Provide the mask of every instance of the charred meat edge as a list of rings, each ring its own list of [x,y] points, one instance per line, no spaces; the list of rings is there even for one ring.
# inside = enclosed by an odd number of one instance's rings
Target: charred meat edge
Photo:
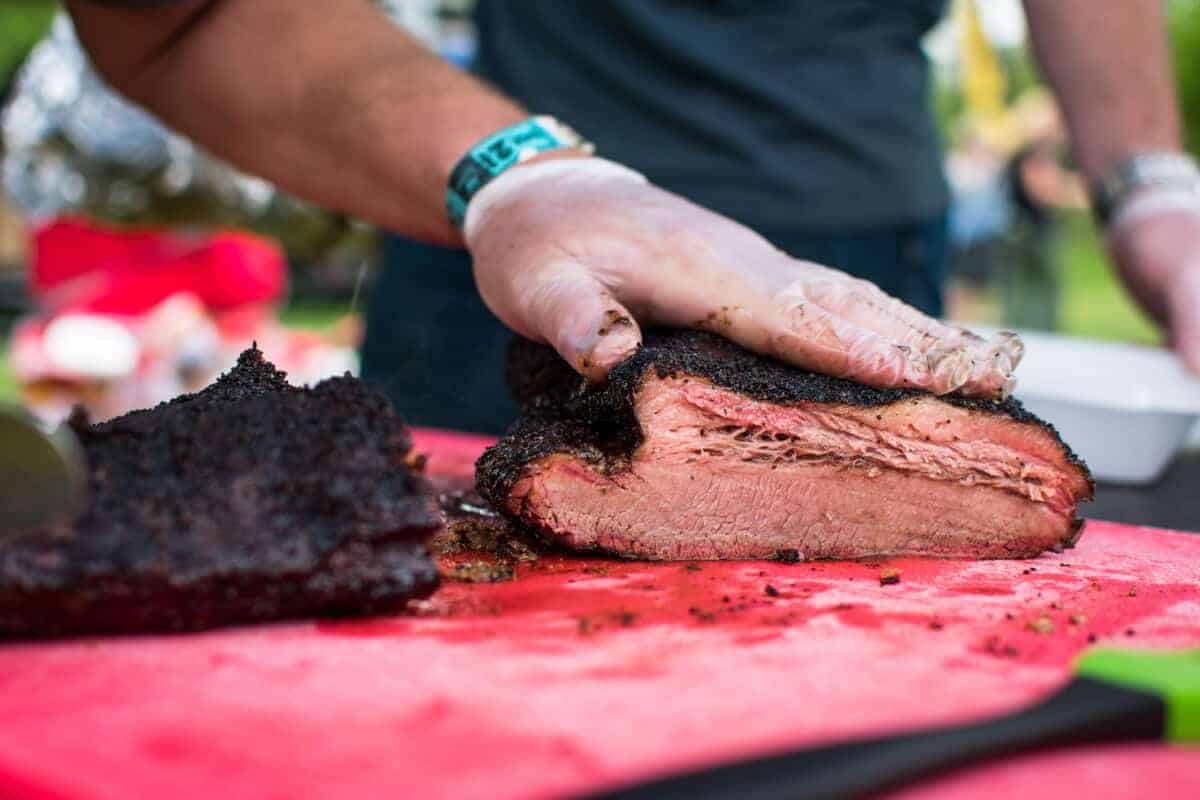
[[[524,415],[508,429],[498,444],[485,451],[476,464],[477,491],[495,508],[504,508],[509,494],[530,463],[553,453],[569,453],[609,476],[629,469],[633,454],[644,440],[635,412],[635,397],[651,368],[661,378],[683,375],[704,379],[716,386],[758,400],[784,406],[811,403],[880,407],[930,394],[917,389],[882,389],[797,368],[768,357],[758,356],[718,336],[697,331],[649,331],[640,350],[613,368],[604,384],[590,385],[567,365],[551,347],[516,338],[509,353],[508,381]],[[1067,446],[1053,426],[1027,411],[1015,397],[999,401],[948,395],[937,398],[960,408],[1001,415],[1046,430],[1063,449],[1067,463],[1080,469],[1089,484],[1085,500],[1092,498],[1095,484],[1083,461]]]

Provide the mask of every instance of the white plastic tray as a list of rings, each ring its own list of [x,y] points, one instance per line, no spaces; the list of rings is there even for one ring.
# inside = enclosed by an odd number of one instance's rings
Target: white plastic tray
[[[1142,485],[1156,480],[1179,451],[1189,443],[1189,436],[1200,418],[1200,379],[1190,374],[1176,356],[1164,349],[1067,337],[1037,332],[1018,331],[1026,345],[1025,357],[1016,372],[1018,383],[1015,395],[1033,413],[1055,425],[1064,439],[1087,463],[1097,480]],[[985,326],[966,325],[984,336],[998,329]]]

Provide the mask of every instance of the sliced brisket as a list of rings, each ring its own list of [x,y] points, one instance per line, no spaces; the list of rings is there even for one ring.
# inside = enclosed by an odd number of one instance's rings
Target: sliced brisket
[[[510,358],[509,379],[526,415],[477,464],[478,491],[495,507],[566,546],[650,559],[758,558],[793,549],[806,558],[854,558],[903,554],[990,558],[1023,557],[1071,545],[1078,533],[1077,504],[1091,496],[1091,476],[1052,428],[1011,399],[1004,402],[934,396],[913,390],[882,390],[802,370],[752,354],[716,336],[695,332],[649,333],[640,352],[616,367],[603,385],[588,386],[547,347],[519,341]]]
[[[437,572],[423,544],[441,522],[425,481],[409,468],[410,437],[385,400],[351,377],[330,379],[311,389],[294,388],[255,349],[242,354],[237,367],[203,392],[96,425],[72,420],[88,458],[91,495],[87,512],[72,524],[10,533],[0,537],[0,635],[35,637],[75,634],[195,630],[226,624],[305,616],[361,614],[397,609],[410,598],[427,595],[437,586]]]

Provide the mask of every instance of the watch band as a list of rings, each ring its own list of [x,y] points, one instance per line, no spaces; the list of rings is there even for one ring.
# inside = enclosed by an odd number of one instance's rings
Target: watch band
[[[595,147],[568,126],[551,116],[538,115],[495,132],[473,146],[454,167],[449,178],[447,190],[447,211],[451,224],[461,229],[469,201],[482,187],[510,168],[546,151],[567,148],[578,149],[591,155]]]
[[[1092,194],[1093,209],[1100,222],[1107,225],[1123,202],[1138,189],[1149,187],[1163,187],[1195,192],[1200,196],[1200,168],[1190,156],[1179,152],[1165,151],[1136,154],[1119,163],[1103,181],[1093,187]]]

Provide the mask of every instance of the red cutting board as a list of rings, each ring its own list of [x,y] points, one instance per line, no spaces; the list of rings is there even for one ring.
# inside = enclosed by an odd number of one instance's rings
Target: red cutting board
[[[1200,536],[1092,522],[1075,550],[1021,562],[891,561],[903,572],[899,584],[880,586],[880,566],[851,563],[784,564],[761,562],[656,564],[551,556],[521,569],[513,582],[484,585],[449,583],[414,615],[360,621],[288,624],[183,636],[97,640],[0,647],[0,798],[541,798],[577,793],[663,771],[777,748],[1003,713],[1055,689],[1089,638],[1131,646],[1200,647]],[[1200,797],[1200,750],[1141,745],[1046,753],[973,769],[905,790],[904,798],[1054,798]],[[431,454],[430,471],[468,474],[483,439],[423,431],[418,444]]]

